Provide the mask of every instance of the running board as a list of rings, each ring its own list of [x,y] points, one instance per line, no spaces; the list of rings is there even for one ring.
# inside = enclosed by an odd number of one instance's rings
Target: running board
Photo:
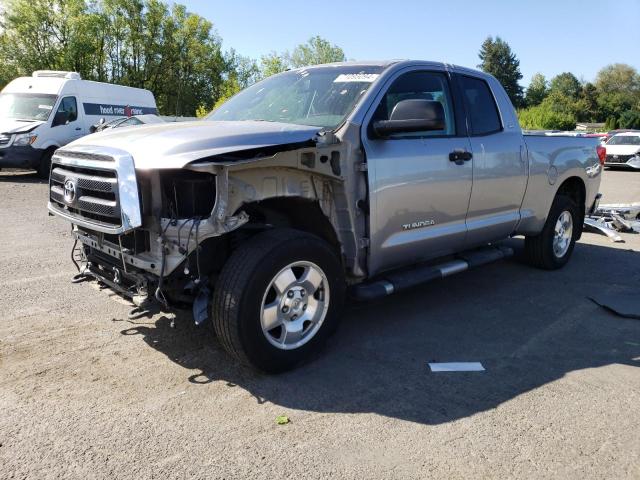
[[[439,264],[418,266],[409,270],[396,271],[385,274],[377,280],[353,286],[350,292],[353,298],[359,301],[368,301],[402,291],[433,280],[439,279],[473,268],[512,256],[514,252],[510,247],[496,246],[469,251],[457,254],[455,259]]]

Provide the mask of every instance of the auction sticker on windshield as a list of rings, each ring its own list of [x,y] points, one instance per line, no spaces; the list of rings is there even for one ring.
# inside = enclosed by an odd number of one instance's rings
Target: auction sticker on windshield
[[[341,74],[332,82],[337,83],[358,82],[365,83],[371,83],[380,76],[378,74],[364,73],[358,73],[354,74]]]

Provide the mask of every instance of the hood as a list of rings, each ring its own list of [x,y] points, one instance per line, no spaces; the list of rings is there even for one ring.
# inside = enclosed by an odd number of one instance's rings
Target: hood
[[[22,121],[14,119],[8,118],[0,118],[0,134],[5,133],[11,134],[28,132],[34,129],[38,126],[44,123],[44,121],[34,120],[36,121]]]
[[[311,141],[322,128],[317,127],[260,121],[194,121],[189,122],[158,124],[112,129],[86,136],[67,145],[64,149],[69,151],[79,146],[82,151],[99,153],[103,146],[127,151],[133,158],[137,169],[154,169],[181,168],[193,161],[213,156],[253,149],[306,142]]]
[[[640,151],[640,146],[636,145],[605,145],[607,155],[632,155]]]

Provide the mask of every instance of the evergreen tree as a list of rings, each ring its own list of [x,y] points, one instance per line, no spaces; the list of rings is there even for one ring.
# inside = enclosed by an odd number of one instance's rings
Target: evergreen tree
[[[498,79],[506,91],[514,106],[519,107],[523,104],[523,89],[518,83],[522,76],[519,68],[520,62],[507,43],[499,37],[494,38],[490,36],[483,42],[479,54],[481,62],[478,67]]]

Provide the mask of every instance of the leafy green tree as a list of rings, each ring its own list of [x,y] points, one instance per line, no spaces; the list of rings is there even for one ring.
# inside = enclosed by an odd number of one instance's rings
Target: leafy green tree
[[[193,115],[198,105],[214,103],[225,80],[236,66],[227,63],[221,47],[221,40],[214,31],[211,22],[189,12],[181,5],[169,6],[161,0],[4,0],[4,10],[0,22],[0,86],[17,75],[30,75],[32,71],[39,69],[71,70],[79,72],[83,78],[150,89],[154,93],[160,112],[176,115]]]
[[[619,128],[630,129],[640,129],[640,111],[636,109],[637,110],[629,110],[622,113],[619,119]]]
[[[490,36],[483,42],[479,54],[481,62],[478,67],[495,77],[499,80],[514,105],[519,108],[523,103],[523,90],[518,82],[523,78],[519,68],[520,62],[507,43],[499,37],[494,38]]]
[[[342,49],[319,36],[314,36],[307,41],[307,43],[299,45],[294,49],[290,57],[290,62],[292,66],[296,68],[301,67],[320,64],[345,61],[346,57]]]
[[[287,54],[279,54],[276,52],[269,52],[271,53],[261,56],[260,65],[261,76],[264,78],[286,71],[290,68],[289,60]]]
[[[599,72],[596,76],[595,85],[597,93],[597,102],[599,109],[600,116],[603,118],[612,118],[619,119],[627,111],[640,109],[640,76],[634,68],[625,64],[614,64],[603,68]]]
[[[553,110],[549,102],[543,102],[539,105],[519,110],[518,115],[519,121],[522,128],[532,130],[573,130],[576,126],[576,119],[571,113],[565,113]]]
[[[525,102],[527,106],[532,106],[539,105],[544,99],[548,93],[548,88],[546,79],[544,75],[540,73],[535,73],[532,78],[529,86],[526,91]]]
[[[618,128],[618,122],[616,118],[617,117],[611,116],[607,118],[605,125],[606,130],[614,130]]]
[[[550,82],[550,87],[549,89],[550,93],[556,93],[577,101],[582,89],[582,86],[579,80],[570,72],[564,72],[554,77]]]

